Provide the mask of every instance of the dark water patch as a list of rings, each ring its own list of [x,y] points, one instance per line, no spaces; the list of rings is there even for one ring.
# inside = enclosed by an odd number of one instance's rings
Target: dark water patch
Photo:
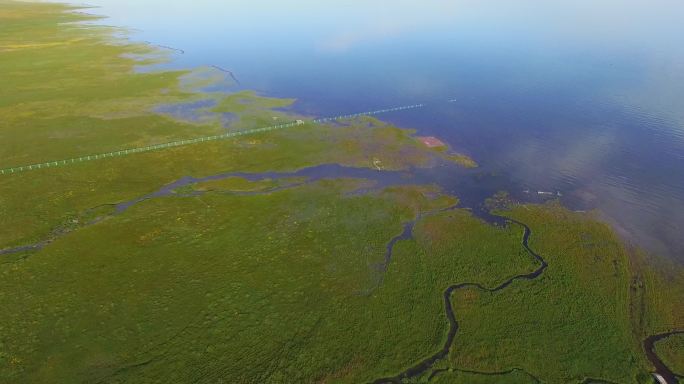
[[[384,277],[388,267],[392,260],[395,246],[400,241],[413,239],[413,230],[417,221],[418,220],[411,220],[403,225],[402,233],[390,239],[386,246],[383,262],[373,265],[372,272],[374,272],[373,281],[369,287],[359,292],[359,295],[364,296],[370,296],[375,290],[381,286],[384,280]]]
[[[0,256],[10,255],[14,255],[22,253],[32,253],[41,250],[56,240],[69,234],[81,228],[96,224],[108,217],[113,213],[114,204],[104,204],[84,211],[81,215],[67,219],[65,223],[52,230],[50,234],[44,239],[32,244],[8,248],[0,250]],[[104,212],[106,210],[112,212]]]
[[[410,240],[413,236],[413,230],[415,226],[417,220],[414,220],[404,224],[403,230],[401,234],[392,238],[386,247],[384,262],[382,266],[383,271],[386,271],[389,265],[392,260],[393,253],[395,245],[400,241],[405,240]]]
[[[513,368],[508,370],[496,372],[488,372],[472,370],[461,369],[453,368],[446,368],[444,369],[437,369],[431,372],[428,377],[428,381],[430,381],[435,377],[439,375],[451,372],[458,372],[482,376],[488,376],[492,377],[505,376],[510,375],[516,373],[521,373],[533,380],[536,383],[543,383],[540,379],[528,372],[523,369],[519,368]]]
[[[39,242],[41,243],[36,243],[31,245],[15,247],[16,248],[9,248],[1,250],[0,251],[0,256],[20,253],[25,252],[35,251],[40,249],[44,247],[47,243],[48,242]]]
[[[231,125],[239,120],[239,118],[236,114],[228,112],[221,112],[223,113],[219,113],[220,119],[222,124],[224,128],[229,128]]]
[[[64,236],[84,226],[96,224],[107,217],[120,214],[135,205],[147,200],[172,196],[178,196],[177,191],[197,183],[219,180],[234,177],[240,177],[250,181],[277,180],[286,178],[299,177],[306,179],[306,184],[324,179],[345,178],[365,179],[373,181],[373,187],[359,190],[353,193],[366,193],[392,186],[426,184],[437,184],[444,192],[459,197],[459,207],[471,210],[474,215],[492,224],[502,225],[506,222],[500,217],[490,214],[484,205],[484,200],[506,186],[505,179],[471,169],[466,169],[446,162],[434,168],[414,169],[403,171],[381,171],[365,168],[348,167],[335,164],[328,164],[305,168],[290,172],[262,172],[258,173],[242,172],[229,172],[200,178],[185,176],[149,194],[124,202],[106,205],[113,208],[112,214],[101,215],[82,224],[74,226],[59,227],[51,233],[48,239],[32,244],[1,250],[0,255],[16,254],[22,252],[40,250],[56,239]],[[391,259],[393,246],[400,240],[410,238],[415,221],[408,223],[399,237],[393,240],[388,248],[385,260],[387,264]],[[266,191],[254,192],[236,192],[244,195],[273,192],[302,184],[291,184]],[[457,178],[442,178],[443,173],[460,176]],[[97,210],[103,207],[97,207],[92,210]],[[202,192],[189,192],[193,194]],[[520,197],[525,198],[520,192]]]
[[[117,212],[122,212],[134,205],[146,200],[175,195],[174,191],[194,184],[236,177],[240,177],[252,182],[267,180],[276,180],[297,177],[306,178],[310,183],[324,179],[347,178],[369,179],[376,182],[375,188],[383,188],[391,185],[410,184],[411,180],[406,178],[403,172],[380,172],[365,168],[359,168],[347,167],[335,164],[326,164],[289,172],[261,172],[257,173],[243,172],[229,172],[198,178],[187,176],[179,179],[150,194],[130,201],[119,203],[117,207]]]
[[[616,382],[615,382],[598,378],[586,378],[580,383],[583,384],[621,384]]]
[[[204,99],[185,103],[169,104],[158,106],[152,111],[157,113],[169,115],[177,119],[190,122],[197,123],[205,122],[214,118],[215,114],[211,113],[209,109],[217,105],[217,101],[212,99]]]
[[[678,377],[659,357],[655,351],[655,344],[659,341],[663,340],[673,335],[684,334],[684,330],[673,331],[651,336],[645,339],[643,343],[643,347],[647,357],[656,370],[655,373],[660,376],[669,384],[678,384],[679,382]]]
[[[440,209],[434,211],[422,212],[418,214],[416,218],[408,222],[404,223],[402,232],[398,235],[392,238],[387,244],[383,262],[375,266],[378,273],[375,283],[372,288],[365,291],[363,294],[368,295],[381,285],[384,280],[384,276],[393,258],[395,246],[401,241],[413,239],[413,232],[416,224],[425,217],[435,214],[440,213],[459,208],[461,207],[458,204],[453,206]]]

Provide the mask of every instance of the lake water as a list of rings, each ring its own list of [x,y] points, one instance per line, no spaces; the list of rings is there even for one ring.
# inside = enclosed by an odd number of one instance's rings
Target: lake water
[[[183,49],[185,54],[175,56],[171,67],[218,65],[234,72],[242,88],[257,90],[268,95],[298,98],[297,110],[316,116],[336,115],[405,104],[428,103],[428,108],[385,115],[380,118],[436,136],[477,160],[482,166],[478,172],[505,180],[515,196],[537,195],[537,191],[561,192],[563,202],[574,209],[598,208],[627,238],[651,250],[684,262],[684,21],[684,2],[663,0],[638,1],[537,1],[515,0],[495,3],[470,0],[259,1],[161,0],[90,0],[103,8],[90,11],[111,17],[104,23],[134,28],[130,38]],[[465,177],[441,173],[439,177]]]

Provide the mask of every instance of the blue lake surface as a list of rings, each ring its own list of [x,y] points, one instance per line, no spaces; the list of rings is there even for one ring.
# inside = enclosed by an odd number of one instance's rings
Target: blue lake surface
[[[559,1],[555,2],[512,0],[504,3],[463,0],[391,1],[281,1],[93,0],[88,3],[102,7],[88,11],[110,17],[102,23],[131,28],[130,39],[183,49],[165,66],[186,68],[212,64],[231,70],[241,83],[236,89],[254,89],[267,95],[297,98],[296,110],[315,116],[337,115],[415,103],[428,103],[426,108],[380,116],[384,119],[441,138],[458,151],[471,155],[482,166],[478,172],[507,182],[495,185],[506,187],[515,195],[539,201],[538,191],[560,192],[564,203],[574,209],[598,209],[627,239],[655,252],[684,262],[684,22],[684,4],[680,1]],[[461,178],[465,175],[441,173],[440,178]]]

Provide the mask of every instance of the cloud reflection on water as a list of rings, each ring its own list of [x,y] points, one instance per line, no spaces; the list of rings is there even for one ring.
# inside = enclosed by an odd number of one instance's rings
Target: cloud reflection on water
[[[450,110],[412,117],[408,115],[389,117],[463,147],[488,169],[510,173],[518,181],[541,188],[562,188],[588,198],[637,237],[655,239],[675,250],[684,249],[684,239],[677,240],[676,231],[684,226],[684,104],[684,2],[677,0],[564,0],[560,1],[514,0],[494,3],[475,0],[378,1],[238,0],[219,2],[212,0],[88,0],[105,8],[93,11],[113,16],[107,23],[141,29],[133,38],[184,48],[187,53],[170,65],[185,67],[216,64],[236,72],[244,86],[278,96],[296,97],[303,112],[322,115],[361,111],[383,106],[457,98]]]

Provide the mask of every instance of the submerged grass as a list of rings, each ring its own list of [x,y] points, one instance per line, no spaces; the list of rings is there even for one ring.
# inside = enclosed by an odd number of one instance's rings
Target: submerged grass
[[[299,184],[305,182],[307,178],[298,177],[275,179],[265,179],[253,182],[241,177],[229,177],[229,178],[207,181],[194,184],[191,189],[202,192],[213,191],[238,192],[253,192],[264,191],[295,184]]]

